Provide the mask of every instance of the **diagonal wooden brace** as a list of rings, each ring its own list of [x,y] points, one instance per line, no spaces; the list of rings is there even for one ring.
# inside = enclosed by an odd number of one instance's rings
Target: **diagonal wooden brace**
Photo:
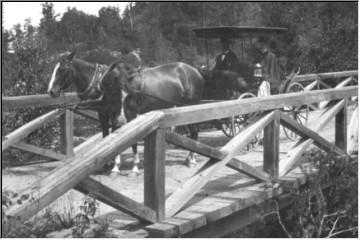
[[[287,153],[287,155],[280,160],[279,171],[279,176],[281,177],[288,173],[297,160],[302,155],[303,151],[311,145],[314,141],[314,140],[310,138],[306,140],[304,139],[300,139],[295,145],[292,150]],[[345,105],[345,101],[343,99],[330,109],[323,113],[320,118],[318,122],[317,126],[315,126],[313,131],[316,132],[320,132],[334,117]]]
[[[299,135],[304,139],[310,138],[314,140],[314,144],[318,147],[324,150],[329,152],[331,151],[341,156],[342,155],[348,155],[344,151],[335,145],[329,142],[324,138],[322,137],[317,133],[299,123],[293,119],[292,119],[285,114],[284,113],[280,113],[281,120],[280,121],[282,125]]]
[[[226,145],[220,151],[228,152],[227,156],[221,161],[219,161],[209,166],[201,172],[191,177],[182,187],[178,189],[167,199],[166,206],[166,218],[173,216],[177,212],[203,187],[206,185],[213,175],[223,168],[227,164],[228,164],[239,151],[243,147],[247,144],[247,142],[251,139],[274,119],[274,112],[268,114],[258,121],[251,125],[242,132],[236,136]]]
[[[88,177],[73,188],[85,194],[89,193],[93,194],[95,198],[104,203],[128,214],[137,218],[150,222],[155,223],[156,221],[156,215],[155,211],[141,204],[110,188],[95,180],[90,177]]]
[[[216,162],[220,161],[227,156],[224,152],[217,149],[196,141],[180,135],[173,132],[168,131],[166,134],[166,138],[167,142],[176,146],[181,147],[187,150],[212,158]],[[270,182],[270,175],[265,172],[258,169],[254,167],[235,158],[232,158],[226,166],[245,174],[258,180]]]

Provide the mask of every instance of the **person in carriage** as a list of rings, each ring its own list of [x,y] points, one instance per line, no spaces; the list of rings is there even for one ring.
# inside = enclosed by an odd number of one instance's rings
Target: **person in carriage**
[[[238,72],[239,62],[239,61],[235,53],[231,50],[230,46],[230,42],[229,38],[225,37],[221,38],[222,51],[216,58],[216,63],[214,69],[215,70],[223,71],[226,70],[234,72]]]
[[[235,92],[241,92],[245,91],[246,83],[244,79],[239,73],[239,61],[235,53],[231,50],[230,43],[230,39],[226,37],[222,37],[220,41],[221,42],[222,50],[215,58],[215,65],[213,69],[207,72],[200,70],[200,72],[207,81],[205,88],[211,88],[208,92],[215,90],[219,92],[219,89],[223,89],[226,96],[223,97],[228,100],[230,95],[231,96],[235,94]]]
[[[269,40],[264,37],[260,37],[255,40],[255,45],[254,43],[255,48],[259,51],[260,55],[260,59],[259,61],[261,69],[261,73],[263,81],[259,88],[259,94],[257,95],[264,96],[278,94],[280,86],[284,78],[284,76],[279,63],[275,55],[270,49],[269,44]]]

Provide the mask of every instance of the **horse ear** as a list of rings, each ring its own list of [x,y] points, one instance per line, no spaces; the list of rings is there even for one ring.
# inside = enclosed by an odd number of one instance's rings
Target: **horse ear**
[[[72,61],[76,54],[76,50],[72,51],[74,52],[71,52],[67,59],[70,61]]]

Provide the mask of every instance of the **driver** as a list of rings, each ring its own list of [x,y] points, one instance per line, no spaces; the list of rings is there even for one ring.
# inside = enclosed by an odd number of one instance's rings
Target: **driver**
[[[226,70],[234,72],[238,72],[239,61],[235,53],[231,50],[230,46],[230,42],[229,38],[224,37],[222,38],[221,39],[222,51],[216,58],[216,63],[214,69],[215,70]]]

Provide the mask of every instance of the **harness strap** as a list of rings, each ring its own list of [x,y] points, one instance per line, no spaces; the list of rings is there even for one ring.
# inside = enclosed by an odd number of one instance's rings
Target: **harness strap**
[[[156,99],[165,102],[175,105],[182,106],[189,106],[191,105],[182,103],[169,100],[162,98],[158,96],[156,96],[152,94],[148,93],[144,91],[138,90],[132,90],[130,94],[133,93],[138,94],[142,95],[140,94],[146,95],[148,96]]]
[[[79,97],[83,99],[88,98],[90,98],[91,94],[92,94],[94,89],[99,91],[100,93],[101,91],[100,85],[101,87],[102,85],[102,84],[99,80],[101,77],[100,65],[98,64],[96,64],[95,70],[91,81],[86,90],[81,93],[78,94]],[[103,94],[101,94],[100,98],[101,98]]]

